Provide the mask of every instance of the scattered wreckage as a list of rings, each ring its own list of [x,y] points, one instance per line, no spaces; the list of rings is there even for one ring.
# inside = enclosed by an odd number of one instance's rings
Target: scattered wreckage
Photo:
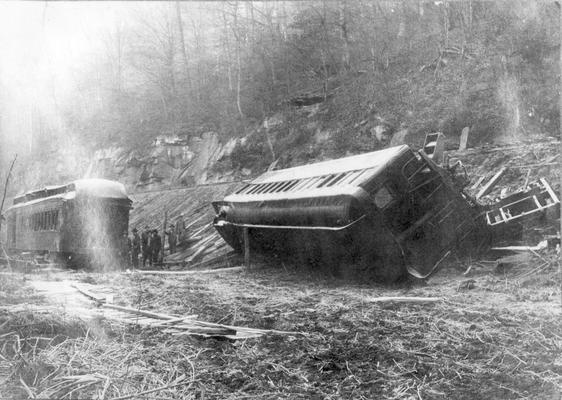
[[[502,237],[518,235],[524,226],[544,219],[547,214],[559,215],[560,201],[545,179],[492,205],[482,205],[463,190],[468,182],[457,166],[441,167],[442,150],[441,137],[428,135],[423,149],[417,152],[405,145],[350,157],[264,173],[220,201],[213,202],[215,213],[214,226],[227,243],[238,251],[253,251],[276,254],[282,257],[291,257],[314,264],[345,265],[352,264],[370,272],[369,276],[376,280],[395,281],[407,273],[419,278],[426,278],[436,271],[441,262],[452,253],[475,256],[487,250]]]

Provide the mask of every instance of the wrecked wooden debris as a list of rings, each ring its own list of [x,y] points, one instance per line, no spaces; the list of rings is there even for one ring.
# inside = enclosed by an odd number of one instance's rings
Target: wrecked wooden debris
[[[176,223],[181,214],[190,217],[184,221],[187,234],[183,239],[178,238],[177,251],[172,254],[166,254],[162,266],[176,265],[190,268],[228,254],[232,251],[212,227],[213,212],[210,203],[214,197],[230,190],[239,185],[238,181],[209,185],[204,185],[193,188],[184,188],[167,191],[165,196],[160,192],[152,192],[136,193],[131,196],[135,203],[135,212],[131,214],[130,227],[136,227],[141,229],[147,226],[151,229],[160,229],[162,225],[162,211],[166,210],[168,214],[168,223]],[[200,248],[198,255],[194,253]]]
[[[174,271],[152,270],[141,270],[129,271],[128,273],[140,274],[155,275],[187,275],[210,274],[236,272],[244,271],[244,267],[230,267],[226,268],[222,268],[202,270],[180,270]]]
[[[426,304],[439,302],[444,299],[437,297],[379,297],[377,298],[370,298],[367,300],[371,303],[403,303],[422,304]]]
[[[507,168],[503,167],[494,175],[478,193],[476,196],[476,199],[479,199],[487,194],[496,186],[500,179],[507,170]]]
[[[423,146],[423,150],[428,157],[434,162],[439,165],[443,163],[443,159],[445,146],[445,135],[440,132],[427,134]]]
[[[466,150],[468,143],[468,138],[470,130],[470,127],[464,127],[461,132],[461,134],[459,142],[459,151],[463,151]]]
[[[522,251],[537,251],[545,249],[548,247],[548,242],[549,241],[545,240],[534,246],[502,246],[492,247],[491,250],[494,251],[513,251],[517,252]]]
[[[473,186],[470,188],[473,190],[477,189],[485,178],[485,176],[480,176]]]
[[[177,316],[143,310],[136,308],[117,305],[106,302],[106,296],[97,294],[76,284],[71,285],[81,293],[94,300],[99,307],[109,309],[120,312],[125,315],[109,315],[108,318],[121,322],[144,326],[148,328],[152,328],[163,329],[164,332],[176,335],[189,335],[207,338],[216,337],[220,337],[233,340],[256,338],[268,334],[291,335],[305,335],[307,333],[266,329],[259,329],[247,327],[235,326],[195,320],[197,315]]]
[[[96,301],[101,303],[106,301],[106,296],[93,293],[90,291],[76,284],[74,284],[70,285],[84,295]]]
[[[513,194],[499,201],[490,207],[486,214],[486,220],[493,238],[493,242],[499,242],[500,240],[512,237],[515,238],[522,234],[523,229],[537,224],[542,219],[554,219],[559,216],[560,210],[560,202],[557,196],[545,179],[540,179],[539,182],[534,183],[531,189]]]

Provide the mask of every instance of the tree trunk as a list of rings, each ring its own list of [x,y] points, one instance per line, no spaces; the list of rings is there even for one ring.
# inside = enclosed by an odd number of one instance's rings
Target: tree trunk
[[[9,168],[7,173],[5,182],[4,187],[2,199],[0,205],[0,215],[2,215],[3,208],[8,188],[10,176],[17,158],[17,154],[16,154]],[[0,228],[1,230],[2,219],[1,217],[0,220]]]
[[[191,88],[191,83],[189,71],[189,66],[186,48],[185,44],[185,40],[183,27],[183,23],[181,17],[180,4],[177,0],[175,4],[176,8],[176,14],[181,45],[181,49],[184,66],[184,71],[187,89],[190,90]]]
[[[340,3],[340,13],[339,17],[340,21],[340,37],[343,42],[343,47],[342,62],[345,69],[348,70],[350,69],[350,44],[348,31],[347,18],[347,12],[346,1]]]
[[[447,0],[444,0],[443,3],[444,16],[443,17],[444,38],[444,48],[450,47],[449,46],[449,5]]]
[[[231,49],[229,37],[229,32],[226,14],[226,12],[223,8],[224,37],[225,37],[226,54],[227,74],[229,91],[232,92],[233,90],[232,69],[231,68],[232,60],[231,53]]]
[[[201,101],[202,76],[200,61],[196,63],[196,80],[195,78],[196,85],[195,85],[197,101]],[[195,22],[192,21],[193,30],[195,42],[195,50],[196,54],[201,54],[200,43],[200,36],[197,28]]]
[[[244,118],[244,115],[242,111],[241,104],[241,43],[241,39],[238,33],[238,2],[235,2],[234,21],[233,32],[235,36],[236,40],[236,51],[237,73],[237,82],[236,99],[236,103],[239,114],[241,118]]]
[[[238,111],[241,118],[245,118],[241,108],[241,66],[240,51],[240,47],[238,43],[237,46],[237,97],[236,95],[237,107]]]
[[[121,30],[118,25],[115,32],[116,48],[116,56],[117,60],[116,73],[115,80],[116,78],[116,85],[118,96],[121,96],[122,92],[122,38],[122,34]]]

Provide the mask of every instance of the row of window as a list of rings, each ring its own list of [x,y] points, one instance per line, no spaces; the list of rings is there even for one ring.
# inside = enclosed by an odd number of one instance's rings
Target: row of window
[[[261,194],[268,193],[291,192],[297,192],[303,190],[344,185],[351,184],[359,178],[367,175],[373,172],[373,168],[359,170],[349,171],[336,174],[331,174],[306,178],[284,181],[256,184],[248,184],[235,193],[238,194]]]
[[[37,213],[27,216],[22,216],[19,225],[20,229],[30,231],[49,231],[58,230],[59,226],[59,210],[50,210]]]

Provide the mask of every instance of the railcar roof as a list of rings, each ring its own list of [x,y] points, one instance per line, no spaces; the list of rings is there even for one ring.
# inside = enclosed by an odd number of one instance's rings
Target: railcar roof
[[[328,174],[336,174],[356,170],[371,168],[375,168],[374,175],[382,170],[385,165],[399,156],[410,148],[406,145],[402,145],[372,152],[348,157],[320,162],[286,169],[266,172],[252,181],[251,184],[256,184],[285,181],[308,178]]]
[[[34,190],[14,198],[14,205],[33,202],[44,199],[51,198],[62,198],[69,199],[78,196],[84,196],[117,199],[129,199],[124,185],[118,182],[104,179],[80,179],[65,185],[57,186],[49,186],[39,190]]]
[[[128,199],[127,193],[125,187],[122,183],[104,179],[81,179],[73,182],[77,195],[85,195],[104,198],[124,199]]]

